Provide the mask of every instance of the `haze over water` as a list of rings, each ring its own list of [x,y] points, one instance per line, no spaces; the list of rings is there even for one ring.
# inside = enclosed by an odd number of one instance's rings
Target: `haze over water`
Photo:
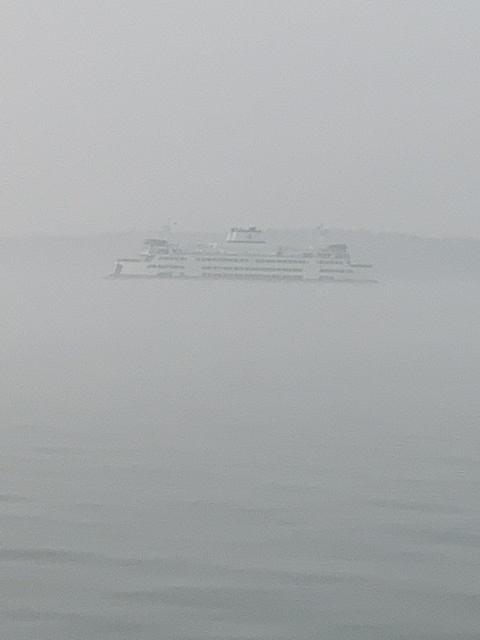
[[[479,282],[387,282],[378,286],[320,285],[250,282],[158,282],[102,280],[99,269],[67,259],[40,266],[27,255],[2,271],[1,388],[0,545],[0,636],[12,640],[154,640],[161,639],[338,640],[474,640],[480,629],[480,584],[478,580],[480,455],[478,380],[480,372],[480,344],[477,338],[480,303]]]

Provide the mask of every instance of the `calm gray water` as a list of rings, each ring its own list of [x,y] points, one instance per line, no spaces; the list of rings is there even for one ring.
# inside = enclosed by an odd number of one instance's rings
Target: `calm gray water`
[[[0,637],[10,640],[247,640],[395,640],[400,639],[471,640],[480,638],[480,399],[479,283],[395,283],[370,287],[254,283],[114,282],[99,279],[93,272],[62,272],[2,273],[0,401]]]

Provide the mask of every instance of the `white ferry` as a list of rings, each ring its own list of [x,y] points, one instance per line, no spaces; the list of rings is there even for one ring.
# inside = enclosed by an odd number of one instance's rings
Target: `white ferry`
[[[174,278],[287,280],[297,281],[374,282],[372,275],[372,265],[352,263],[346,244],[326,244],[323,238],[315,247],[304,250],[280,246],[270,249],[262,231],[254,227],[248,228],[231,228],[225,243],[218,244],[198,245],[186,250],[169,238],[145,240],[143,250],[137,258],[118,258],[112,278]]]

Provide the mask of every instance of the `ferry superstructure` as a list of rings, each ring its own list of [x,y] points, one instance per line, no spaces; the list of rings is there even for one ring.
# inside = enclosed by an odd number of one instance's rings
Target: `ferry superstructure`
[[[112,278],[176,278],[262,280],[337,282],[375,282],[372,273],[372,265],[351,263],[347,244],[326,244],[323,240],[318,246],[303,250],[279,246],[273,249],[268,247],[263,232],[255,227],[245,228],[235,227],[230,230],[225,243],[219,244],[198,245],[190,249],[184,249],[169,238],[149,239],[145,240],[143,250],[137,258],[118,258]]]

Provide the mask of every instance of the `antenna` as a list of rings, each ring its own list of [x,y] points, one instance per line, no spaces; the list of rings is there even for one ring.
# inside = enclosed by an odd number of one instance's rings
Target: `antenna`
[[[177,223],[175,222],[172,223],[169,219],[162,227],[161,231],[160,232],[161,235],[166,234],[171,234],[175,232],[176,231]]]
[[[323,245],[326,241],[326,236],[328,231],[329,230],[324,227],[323,223],[319,225],[318,225],[316,229],[318,233],[319,237],[318,241],[320,246],[324,246]]]

